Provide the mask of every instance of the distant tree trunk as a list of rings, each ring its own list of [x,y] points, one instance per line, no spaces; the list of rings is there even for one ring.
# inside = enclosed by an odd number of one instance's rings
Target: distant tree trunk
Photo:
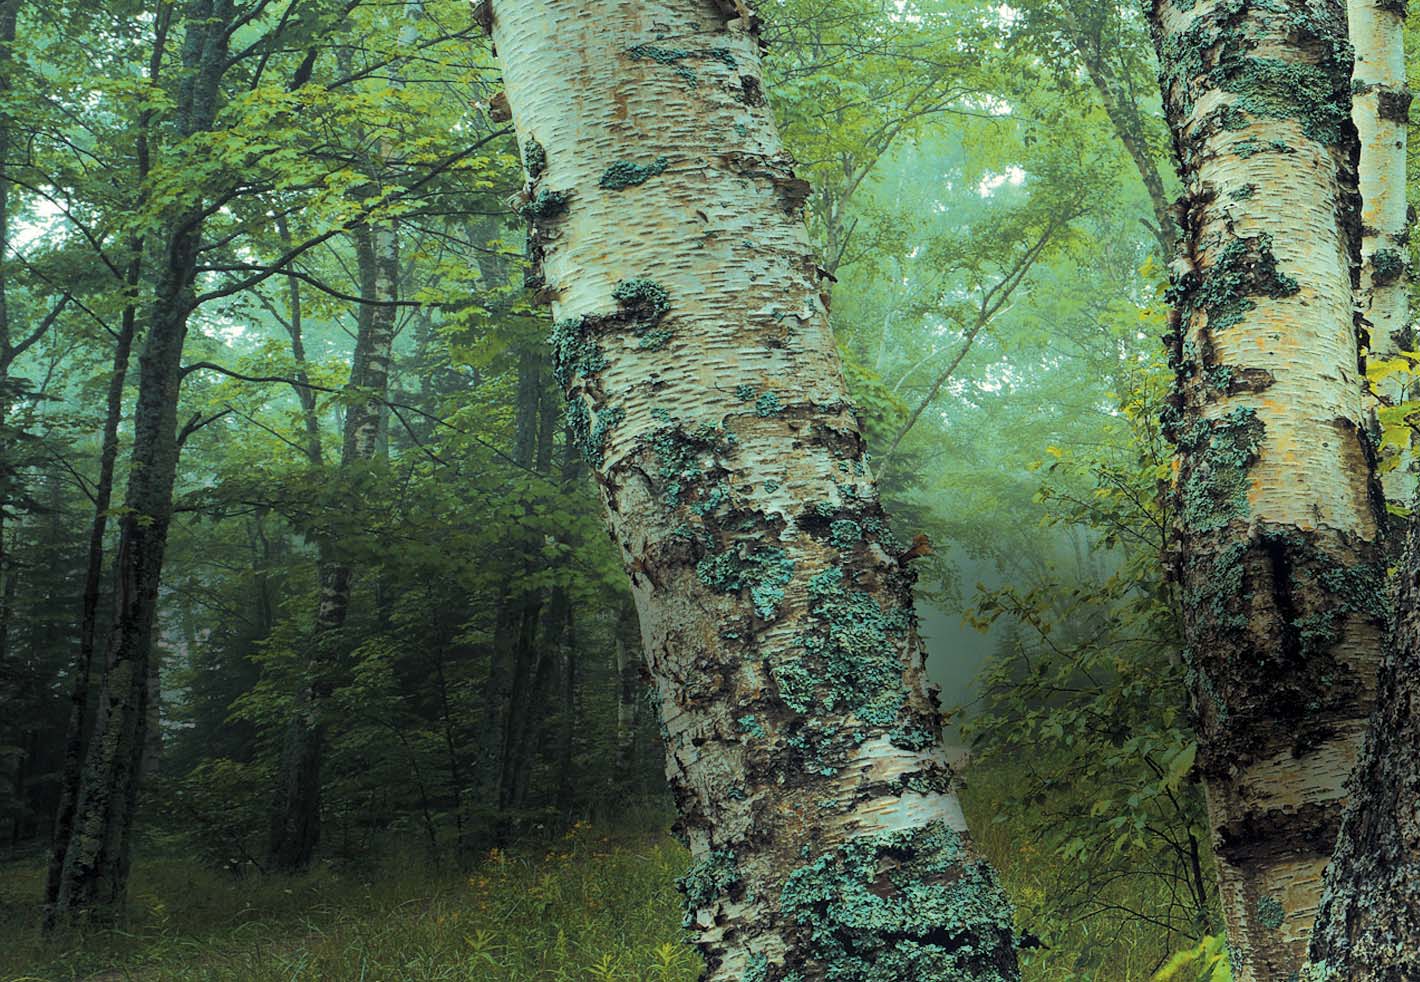
[[[561,607],[564,620],[559,648],[561,682],[559,696],[560,709],[557,739],[557,783],[556,806],[558,816],[564,825],[571,823],[576,799],[576,785],[573,766],[577,731],[579,723],[577,702],[578,658],[575,616],[575,608],[565,599],[565,591],[558,591],[564,595],[561,599],[554,597],[553,608]]]
[[[324,751],[325,705],[334,688],[334,675],[346,645],[342,635],[350,600],[355,570],[341,552],[339,543],[322,544],[319,566],[319,594],[315,624],[301,688],[285,736],[269,838],[269,856],[273,868],[291,871],[309,867],[319,840],[321,811],[321,764]],[[354,232],[361,271],[362,295],[369,301],[361,307],[349,387],[353,397],[346,409],[341,465],[345,470],[372,461],[378,448],[388,387],[397,309],[395,304],[399,266],[398,237],[393,221],[372,229],[361,224]]]
[[[18,476],[8,457],[8,416],[12,396],[9,372],[13,360],[8,289],[8,280],[10,205],[9,198],[10,180],[0,167],[0,493],[0,551],[0,665],[7,664],[11,611],[8,589],[11,579],[10,563],[6,538],[6,523],[11,486]],[[10,73],[17,30],[18,11],[22,0],[0,0],[0,98],[7,97],[11,87]],[[10,141],[10,122],[5,112],[0,109],[0,162],[8,160]]]
[[[1358,179],[1361,202],[1361,264],[1360,281],[1363,311],[1370,326],[1370,351],[1387,358],[1402,350],[1414,350],[1417,341],[1408,330],[1409,226],[1406,186],[1407,127],[1411,94],[1406,84],[1404,38],[1405,4],[1396,0],[1349,0],[1347,7],[1350,38],[1355,50],[1352,114],[1358,132],[1360,148]],[[1402,500],[1408,500],[1413,488],[1407,488]]]
[[[495,610],[493,638],[478,727],[473,798],[477,806],[493,814],[495,835],[502,834],[503,822],[497,817],[504,804],[504,782],[512,705],[519,672],[525,670],[527,607],[541,604],[540,595],[517,582],[502,587]],[[531,470],[537,458],[537,439],[540,423],[539,406],[545,368],[531,348],[519,355],[512,463],[520,469]],[[522,536],[513,548],[512,566],[525,568],[538,544]]]
[[[147,335],[140,359],[138,400],[134,416],[133,459],[115,564],[115,607],[98,710],[80,784],[72,836],[64,858],[54,912],[62,920],[107,920],[116,913],[125,893],[147,711],[148,675],[160,578],[170,520],[179,446],[176,419],[187,320],[195,304],[194,286],[204,211],[200,202],[190,206],[166,228]],[[211,129],[216,116],[220,81],[228,66],[227,27],[233,16],[234,0],[189,0],[182,60],[187,73],[177,108],[177,131],[182,138]]]
[[[125,277],[129,296],[122,312],[111,365],[99,461],[99,474],[95,486],[81,605],[79,645],[71,671],[70,700],[60,792],[52,833],[52,846],[46,882],[44,929],[52,930],[65,856],[71,838],[85,752],[90,728],[89,702],[95,668],[106,537],[119,447],[118,429],[122,419],[123,397],[138,320],[137,292],[142,280],[144,242],[137,236],[130,243],[130,258]],[[155,85],[159,79],[173,8],[164,4],[155,16],[154,37],[148,68],[148,81]],[[145,183],[151,164],[148,134],[154,110],[145,108],[138,116],[136,130],[136,178],[140,187]]]
[[[801,212],[809,187],[795,177],[764,99],[757,38],[744,0],[497,0],[483,7],[497,47],[529,177],[524,214],[532,220],[533,256],[556,319],[552,344],[574,431],[604,493],[609,527],[630,573],[666,735],[668,773],[695,864],[680,882],[710,980],[891,976],[924,981],[1017,978],[1010,909],[990,869],[972,853],[942,747],[938,706],[927,688],[912,609],[912,575],[897,559],[847,395]]]
[[[536,756],[534,748],[539,726],[546,713],[548,692],[560,651],[568,599],[564,589],[537,589],[524,596],[521,625],[513,659],[513,674],[500,756],[502,767],[499,804],[502,810],[521,809],[525,804],[530,775]],[[532,370],[522,378],[530,384],[530,421],[535,421],[533,470],[544,478],[550,473],[559,413],[548,398],[545,367],[531,350],[525,356]],[[521,550],[528,574],[543,566],[535,533],[530,529],[527,545]],[[512,828],[506,823],[502,837]]]
[[[640,791],[640,762],[638,755],[640,724],[640,707],[644,699],[645,688],[641,675],[643,663],[634,636],[638,630],[634,606],[629,605],[618,619],[614,641],[614,661],[617,702],[615,787],[617,791],[633,790]]]
[[[1159,245],[1161,259],[1166,262],[1172,261],[1177,245],[1176,225],[1146,128],[1144,114],[1110,61],[1103,32],[1089,32],[1068,3],[1063,13],[1065,30],[1085,66],[1088,75],[1100,96],[1108,118],[1131,159],[1148,195],[1155,223],[1147,226]]]
[[[163,745],[161,726],[161,667],[163,646],[162,641],[163,633],[161,623],[156,628],[157,638],[149,653],[146,682],[144,741],[139,770],[140,783],[145,782],[158,774],[161,762]]]
[[[1189,670],[1228,940],[1238,982],[1285,980],[1301,967],[1320,898],[1322,874],[1338,827],[1344,780],[1356,759],[1373,695],[1386,615],[1379,539],[1384,519],[1366,413],[1352,300],[1359,245],[1345,11],[1338,0],[1276,5],[1155,0],[1152,14],[1166,108],[1186,189],[1181,257],[1174,273],[1171,364],[1177,376],[1168,419],[1177,455],[1178,546]]]
[[[286,324],[294,363],[293,376],[297,383],[295,391],[302,408],[302,416],[306,433],[307,455],[313,465],[320,466],[323,459],[320,427],[316,409],[316,392],[309,386],[308,364],[304,346],[303,325],[303,311],[299,279],[288,266],[287,282],[289,319]],[[293,243],[288,223],[284,215],[277,213],[275,220],[283,250],[291,251]]]

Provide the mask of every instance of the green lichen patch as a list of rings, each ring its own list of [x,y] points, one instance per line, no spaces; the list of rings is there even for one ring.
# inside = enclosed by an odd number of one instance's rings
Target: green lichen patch
[[[1253,197],[1258,189],[1258,185],[1251,183],[1246,183],[1230,191],[1228,196],[1231,200],[1240,201],[1249,199]]]
[[[1282,905],[1275,897],[1269,895],[1263,897],[1257,902],[1256,909],[1258,921],[1263,927],[1274,930],[1281,926],[1285,918],[1285,911]]]
[[[863,538],[863,527],[857,522],[847,517],[833,521],[830,525],[830,543],[840,550],[846,550],[854,548]]]
[[[1178,436],[1179,448],[1184,457],[1184,468],[1179,484],[1180,513],[1184,527],[1194,533],[1223,527],[1233,520],[1245,518],[1249,512],[1248,497],[1251,466],[1257,459],[1264,435],[1264,426],[1253,409],[1241,407],[1218,419],[1200,419]]]
[[[1192,310],[1205,313],[1207,330],[1215,333],[1237,325],[1257,305],[1252,297],[1261,296],[1277,299],[1294,295],[1301,289],[1295,279],[1279,271],[1270,236],[1261,234],[1256,236],[1235,238],[1216,251],[1211,263],[1199,274],[1187,273],[1170,287],[1168,298],[1186,318]]]
[[[638,339],[638,346],[644,349],[657,350],[665,345],[672,336],[672,332],[659,326],[670,308],[669,295],[663,286],[646,279],[628,279],[620,282],[612,291],[619,308],[619,319],[632,327]]]
[[[625,314],[637,322],[655,325],[670,310],[669,295],[663,287],[651,280],[637,278],[620,281],[612,291],[613,298]]]
[[[795,563],[780,547],[758,547],[741,544],[727,551],[703,558],[696,566],[697,577],[708,586],[725,594],[748,590],[756,615],[765,620],[772,620],[777,614],[779,604],[784,600],[784,587],[792,580]]]
[[[547,156],[545,148],[533,137],[529,137],[523,151],[523,160],[526,172],[530,180],[535,181],[545,173],[547,166]]]
[[[593,412],[583,398],[574,398],[567,403],[565,414],[565,423],[571,438],[590,466],[600,468],[604,462],[606,442],[612,429],[624,419],[624,410],[617,408],[604,408]]]
[[[588,319],[583,317],[560,320],[554,324],[549,340],[553,358],[553,373],[559,384],[566,390],[578,376],[585,378],[593,376],[607,366],[607,361],[601,349],[592,337]]]
[[[843,982],[899,982],[904,979],[937,982],[1002,980],[1015,977],[1011,908],[988,866],[968,859],[956,834],[943,823],[934,822],[918,828],[858,836],[790,873],[779,895],[780,910],[798,933],[793,950],[808,956],[798,968]]]
[[[694,924],[696,912],[711,903],[720,896],[729,892],[740,880],[736,856],[732,850],[714,850],[693,864],[686,874],[676,880],[677,889],[684,895],[684,908],[683,926],[689,928]]]
[[[651,448],[656,461],[656,472],[664,502],[671,507],[678,506],[688,499],[692,491],[705,489],[712,470],[716,470],[715,455],[729,444],[729,434],[713,426],[703,425],[687,429],[672,422],[657,429],[650,437]]]
[[[535,196],[520,207],[519,214],[526,219],[533,221],[546,221],[560,216],[568,210],[570,195],[564,191],[542,189]]]
[[[758,391],[756,387],[748,383],[744,383],[737,386],[735,390],[736,397],[742,401],[748,401],[753,400],[756,396]]]
[[[736,719],[736,725],[740,732],[752,738],[763,739],[769,735],[755,715],[747,714]]]
[[[627,161],[616,161],[605,170],[598,183],[601,188],[612,190],[622,190],[643,184],[650,179],[663,173],[668,165],[668,157],[660,156],[648,164],[637,164]]]
[[[1260,5],[1241,0],[1223,0],[1182,30],[1165,33],[1158,41],[1163,87],[1179,118],[1191,118],[1198,99],[1212,90],[1231,94],[1231,101],[1210,115],[1222,129],[1240,129],[1259,119],[1286,119],[1296,121],[1307,137],[1330,146],[1346,138],[1350,118],[1352,58],[1343,9],[1322,5]],[[1271,38],[1285,38],[1308,51],[1294,60],[1256,55],[1257,50]],[[1198,139],[1207,139],[1208,127],[1194,127]]]
[[[800,640],[805,651],[817,665],[822,703],[830,712],[848,710],[867,723],[885,725],[896,720],[900,704],[903,645],[912,625],[910,612],[900,608],[884,609],[874,595],[851,585],[841,568],[833,567],[813,576],[808,583],[809,607],[807,622],[811,625]]]
[[[1296,149],[1278,140],[1261,140],[1252,137],[1248,137],[1233,144],[1231,149],[1237,156],[1246,159],[1261,153],[1295,154]]]
[[[1406,262],[1403,256],[1396,250],[1388,248],[1382,248],[1375,251],[1371,259],[1372,267],[1372,283],[1377,286],[1384,286],[1393,283],[1400,278],[1405,271]]]
[[[888,732],[889,742],[895,747],[915,751],[927,749],[938,741],[938,733],[932,721],[910,717],[899,722]]]
[[[715,61],[735,71],[738,67],[737,61],[728,48],[716,47],[695,50],[648,44],[639,44],[627,49],[627,55],[634,61],[649,61],[672,68],[677,76],[694,88],[700,82],[694,70],[684,63],[688,61]]]
[[[751,953],[748,958],[746,968],[741,977],[741,982],[768,982],[769,976],[769,964],[766,956],[760,953]]]
[[[767,418],[781,413],[785,407],[776,394],[771,391],[765,391],[757,400],[755,404],[755,414],[760,417]]]
[[[1229,108],[1235,113],[1240,110],[1249,117],[1295,119],[1308,137],[1328,145],[1339,143],[1351,111],[1349,70],[1341,74],[1330,61],[1315,65],[1272,58],[1246,57],[1218,71],[1220,87],[1236,95],[1236,100]],[[1230,129],[1242,126],[1224,124]]]

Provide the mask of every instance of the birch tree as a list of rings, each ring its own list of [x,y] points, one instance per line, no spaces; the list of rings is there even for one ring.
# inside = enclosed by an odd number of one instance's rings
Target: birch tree
[[[1420,646],[1420,534],[1411,522],[1394,585],[1394,612],[1378,688],[1378,702],[1359,762],[1347,785],[1350,795],[1326,879],[1326,888],[1311,943],[1312,979],[1399,980],[1420,974],[1420,894],[1415,887],[1420,841],[1413,808],[1420,791],[1415,770],[1420,729],[1410,707],[1416,704]],[[1362,239],[1361,307],[1369,320],[1372,353],[1395,367],[1405,364],[1398,353],[1416,347],[1408,322],[1408,209],[1405,197],[1407,126],[1411,96],[1405,82],[1403,33],[1405,9],[1399,5],[1353,0],[1348,6],[1351,37],[1356,50],[1353,115],[1360,138],[1359,182],[1362,199]],[[1382,415],[1409,396],[1400,383],[1410,380],[1410,372],[1382,373],[1379,389]],[[1399,468],[1387,498],[1405,500],[1414,492],[1414,473]]]
[[[1358,183],[1361,196],[1362,261],[1358,304],[1364,317],[1368,341],[1368,373],[1376,399],[1381,435],[1381,472],[1389,502],[1407,506],[1413,490],[1412,454],[1415,368],[1411,353],[1417,346],[1409,320],[1409,209],[1406,199],[1407,131],[1411,94],[1405,81],[1404,5],[1377,0],[1349,0],[1347,9],[1350,36],[1355,50],[1352,115],[1360,141]]]
[[[630,577],[663,726],[669,778],[695,865],[679,882],[710,980],[823,978],[951,980],[1017,978],[1010,911],[991,870],[974,852],[951,785],[935,696],[926,684],[912,607],[912,575],[888,528],[845,388],[801,211],[810,188],[794,174],[763,93],[755,16],[743,0],[496,0],[479,8],[498,50],[528,178],[522,204],[541,293],[553,305],[555,372],[567,391],[569,422],[602,490],[609,528]]]
[[[1371,705],[1385,619],[1378,540],[1384,519],[1366,413],[1353,295],[1359,258],[1350,90],[1352,62],[1344,9],[1336,0],[1261,5],[1239,0],[1156,1],[1151,12],[1166,108],[1186,192],[1181,208],[1182,247],[1174,278],[1171,362],[1176,374],[1170,425],[1177,445],[1178,546],[1189,670],[1230,951],[1239,981],[1286,979],[1301,967],[1320,896],[1321,878],[1338,827],[1344,780],[1355,761]]]
[[[1384,359],[1415,347],[1415,341],[1405,333],[1408,323],[1408,211],[1406,199],[1406,164],[1407,128],[1411,95],[1406,85],[1404,39],[1405,6],[1385,0],[1348,0],[1349,35],[1356,53],[1353,74],[1353,116],[1360,143],[1358,181],[1361,198],[1362,250],[1361,284],[1363,309],[1369,322],[1370,351]]]

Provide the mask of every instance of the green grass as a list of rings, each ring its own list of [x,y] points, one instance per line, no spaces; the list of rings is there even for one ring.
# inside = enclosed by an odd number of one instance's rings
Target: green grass
[[[467,875],[431,867],[417,855],[389,855],[365,868],[321,868],[300,877],[233,876],[151,847],[136,858],[126,927],[41,941],[36,930],[36,905],[43,879],[42,857],[0,866],[0,982],[73,979],[262,982],[469,980],[617,980],[621,982],[691,982],[699,976],[699,957],[684,943],[675,880],[690,865],[687,852],[661,831],[668,822],[660,813],[627,818],[612,828],[577,827],[566,837],[483,856]],[[1024,982],[1144,982],[1171,951],[1190,945],[1119,911],[1064,924],[1050,903],[1065,885],[1092,873],[1031,842],[1028,830],[990,821],[1006,798],[1019,790],[1018,774],[982,770],[971,773],[965,802],[978,846],[996,866],[1018,910],[1018,923],[1047,937],[1050,948],[1022,952]],[[1097,900],[1136,910],[1156,909],[1166,901],[1156,880],[1125,878],[1101,887]]]
[[[682,941],[680,902],[673,881],[689,865],[686,850],[664,835],[607,832],[580,826],[564,839],[540,848],[487,854],[467,876],[429,870],[420,860],[394,856],[366,871],[319,870],[299,877],[237,877],[196,867],[189,861],[141,855],[135,865],[126,929],[74,935],[45,944],[37,939],[33,911],[44,877],[40,860],[0,868],[0,980],[74,979],[263,982],[315,980],[635,980],[641,982],[691,982],[699,976],[700,960]]]

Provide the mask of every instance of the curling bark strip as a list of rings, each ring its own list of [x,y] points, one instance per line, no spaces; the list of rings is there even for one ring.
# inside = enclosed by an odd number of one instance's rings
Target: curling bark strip
[[[1371,705],[1386,613],[1378,538],[1384,513],[1366,421],[1363,371],[1353,304],[1360,232],[1355,189],[1356,134],[1350,118],[1352,56],[1340,1],[1156,0],[1151,11],[1166,107],[1185,189],[1181,254],[1175,269],[1170,355],[1177,380],[1168,421],[1177,446],[1178,574],[1183,586],[1189,671],[1230,949],[1238,981],[1286,979],[1302,965],[1349,773]]]
[[[972,851],[941,743],[937,701],[927,685],[912,606],[912,576],[889,532],[845,387],[801,211],[809,187],[795,176],[764,97],[753,15],[740,0],[502,0],[482,9],[497,46],[528,178],[521,208],[531,224],[532,281],[553,307],[555,370],[568,395],[568,418],[601,486],[609,527],[630,575],[667,750],[667,770],[695,865],[680,882],[710,980],[989,980],[1017,978],[1010,910],[990,870]]]

